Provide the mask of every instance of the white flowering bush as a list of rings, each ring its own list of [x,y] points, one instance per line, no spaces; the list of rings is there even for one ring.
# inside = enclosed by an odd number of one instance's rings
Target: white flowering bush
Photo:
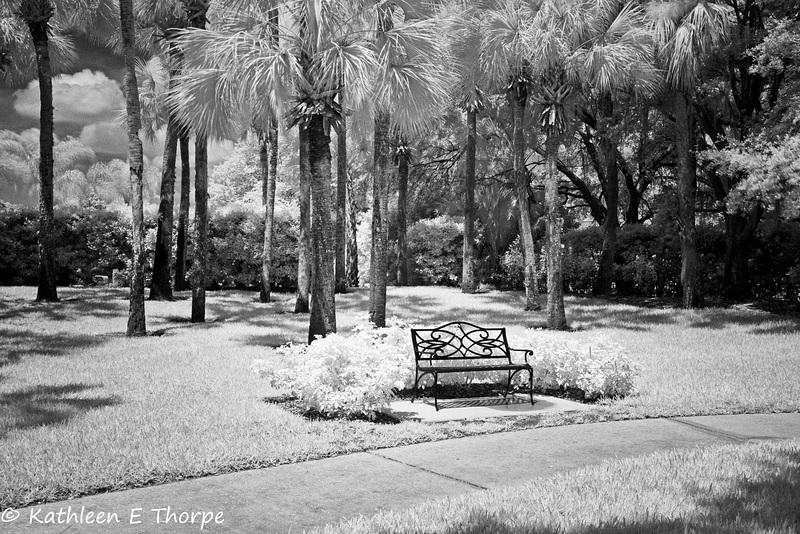
[[[639,373],[639,369],[622,346],[606,336],[598,336],[584,343],[575,340],[547,337],[531,332],[524,337],[520,346],[532,350],[534,354],[527,359],[533,368],[535,385],[546,389],[559,388],[577,388],[583,391],[586,399],[595,399],[601,397],[620,397],[632,393],[634,379]]]
[[[319,338],[309,345],[290,344],[277,349],[287,363],[286,367],[277,370],[265,360],[255,360],[253,369],[261,376],[268,379],[273,387],[290,391],[297,396],[305,409],[314,409],[327,415],[364,415],[370,417],[388,407],[394,390],[413,386],[413,352],[408,326],[396,321],[390,322],[387,328],[376,328],[372,325],[357,327],[352,335],[331,334],[324,338]]]

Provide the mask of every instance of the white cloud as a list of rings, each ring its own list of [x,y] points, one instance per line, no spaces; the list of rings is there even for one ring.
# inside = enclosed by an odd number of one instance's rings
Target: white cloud
[[[103,72],[96,72],[86,69],[77,73],[57,76],[53,81],[54,117],[56,122],[70,123],[86,125],[98,122],[110,122],[115,120],[119,112],[125,108],[125,101],[121,88],[117,82],[108,78]],[[26,88],[14,92],[14,109],[23,117],[39,118],[40,110],[39,81],[31,81]]]
[[[110,155],[123,159],[127,159],[128,147],[128,142],[126,133],[122,126],[116,122],[102,122],[88,125],[83,128],[79,137],[80,141],[94,149],[96,153]]]
[[[228,139],[220,141],[211,141],[208,146],[208,166],[210,170],[230,156],[233,151],[234,143]],[[163,162],[163,154],[166,128],[162,128],[156,134],[154,142],[151,143],[147,142],[143,142],[144,153],[146,157],[150,158],[153,164],[160,169]],[[194,169],[195,148],[194,139],[191,139],[189,144],[190,160],[191,165]],[[180,152],[178,152],[177,159],[177,164],[180,168]]]

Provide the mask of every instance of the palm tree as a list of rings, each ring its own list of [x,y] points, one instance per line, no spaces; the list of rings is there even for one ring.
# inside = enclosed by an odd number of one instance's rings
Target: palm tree
[[[614,261],[619,223],[619,205],[618,148],[611,128],[620,119],[614,105],[629,93],[649,95],[653,93],[656,77],[651,39],[646,29],[647,20],[644,11],[633,3],[617,0],[596,3],[584,11],[584,19],[573,63],[578,83],[596,104],[599,116],[593,126],[598,133],[602,169],[600,173],[606,205],[606,211],[603,223],[604,237],[597,278],[593,290],[594,295],[611,295]]]
[[[407,230],[407,206],[409,171],[409,165],[411,158],[411,150],[401,135],[397,140],[394,159],[397,166],[397,183],[398,193],[397,216],[397,241],[396,245],[397,259],[397,286],[408,286],[408,259],[406,238]]]
[[[191,287],[192,291],[191,322],[205,322],[205,289],[208,266],[208,158],[207,133],[201,129],[195,131],[195,232],[192,277]],[[200,29],[205,29],[207,12],[210,5],[210,0],[181,0],[191,28]]]
[[[337,162],[336,211],[336,226],[335,230],[336,238],[335,284],[335,293],[347,293],[346,262],[346,223],[347,201],[347,122],[345,113],[342,117],[337,132]]]
[[[529,175],[526,167],[525,114],[529,88],[534,78],[526,36],[534,25],[541,2],[523,2],[519,0],[499,0],[496,4],[479,15],[480,21],[481,42],[479,63],[482,76],[486,79],[486,86],[506,93],[512,117],[512,143],[514,184],[519,212],[519,227],[525,261],[526,310],[538,310],[542,307],[539,302],[534,243],[530,218]]]
[[[173,288],[177,291],[183,291],[186,287],[186,273],[189,224],[190,196],[190,186],[191,176],[189,146],[189,137],[186,132],[182,132],[179,139],[181,163],[181,181],[178,223],[176,238],[175,283]]]
[[[36,301],[58,301],[55,265],[55,248],[53,218],[53,194],[54,184],[53,163],[54,135],[52,78],[54,70],[51,65],[51,46],[58,42],[62,61],[75,59],[69,42],[59,36],[60,22],[56,16],[56,6],[51,0],[23,0],[17,6],[8,1],[0,2],[0,31],[2,39],[4,73],[11,73],[19,78],[27,74],[24,64],[35,65],[40,94],[39,183],[39,276]],[[31,42],[23,36],[23,29],[12,20],[15,15],[26,25]],[[35,61],[30,61],[33,56]]]
[[[475,201],[477,131],[477,115],[484,105],[483,92],[481,86],[480,55],[475,53],[481,48],[480,4],[457,0],[445,8],[454,15],[449,34],[457,81],[455,99],[458,105],[465,113],[467,132],[465,148],[464,181],[465,190],[463,263],[461,282],[461,288],[463,293],[475,293],[476,287],[474,253],[476,205]]]
[[[698,79],[698,68],[703,58],[715,47],[721,44],[726,37],[728,29],[728,10],[724,5],[702,0],[653,2],[648,5],[648,14],[651,18],[653,35],[658,47],[658,55],[666,72],[666,84],[675,121],[675,143],[679,233],[681,242],[682,264],[681,269],[682,307],[689,309],[695,306],[699,297],[696,285],[696,276],[698,264],[695,222],[695,207],[697,184],[694,143],[693,101]]]
[[[299,180],[298,189],[299,211],[298,260],[297,291],[294,313],[310,313],[310,301],[309,296],[311,283],[312,267],[310,259],[311,249],[311,180],[309,165],[309,142],[307,129],[301,124],[298,129],[299,159]]]
[[[157,91],[151,99],[155,106],[153,114],[160,119],[157,124],[159,129],[166,125],[164,145],[160,199],[157,220],[156,242],[155,246],[149,299],[154,300],[173,300],[171,266],[174,213],[174,199],[178,145],[182,129],[173,113],[170,113],[164,101],[164,93],[173,86],[181,68],[181,52],[172,39],[178,29],[187,26],[186,14],[179,1],[148,0],[135,3],[138,27],[145,29],[144,33],[152,33],[148,48],[157,55],[153,58],[161,67],[160,80],[153,84]],[[168,79],[165,84],[163,78]]]
[[[225,101],[229,108],[211,106],[212,99],[205,99],[209,106],[199,111],[230,120],[230,106],[247,107],[257,115],[266,116],[289,103],[289,127],[298,126],[308,154],[300,159],[307,163],[313,201],[311,212],[311,315],[309,327],[309,341],[335,331],[334,270],[334,255],[330,189],[331,163],[329,125],[335,125],[341,116],[341,109],[336,99],[343,83],[348,83],[350,97],[357,101],[366,95],[375,62],[364,41],[341,20],[341,5],[311,1],[284,5],[280,15],[280,40],[277,44],[267,37],[269,25],[262,12],[250,11],[250,21],[257,20],[246,28],[234,18],[220,25],[219,31],[185,32],[180,41],[193,57],[187,63],[186,83],[182,83],[176,94],[190,94],[198,88],[212,88],[218,101]],[[180,112],[191,117],[193,112],[185,107]],[[205,87],[202,73],[210,81]]]
[[[271,266],[273,234],[277,167],[277,128],[276,121],[272,120],[266,131],[255,127],[259,140],[259,150],[263,190],[263,202],[265,209],[265,225],[260,283],[260,302],[266,303],[271,301],[271,287],[272,273]],[[272,164],[273,159],[275,163],[274,170]]]
[[[136,75],[135,39],[133,0],[120,0],[120,22],[125,64],[125,87],[126,105],[128,112],[128,133],[130,180],[132,195],[131,205],[133,220],[132,244],[133,248],[133,270],[131,281],[130,307],[127,328],[127,336],[146,336],[145,304],[144,299],[144,267],[145,263],[143,201],[142,192],[143,150],[139,133],[141,128],[140,105]]]
[[[308,165],[311,178],[312,276],[309,340],[335,331],[334,268],[334,241],[330,191],[331,163],[329,127],[337,125],[342,116],[340,94],[347,87],[348,103],[360,110],[376,84],[373,75],[385,57],[377,100],[385,105],[392,95],[408,94],[399,89],[420,86],[426,73],[411,51],[425,50],[417,36],[423,33],[429,41],[434,33],[433,25],[408,24],[415,32],[387,32],[385,47],[374,47],[369,33],[359,26],[358,12],[346,3],[309,0],[282,4],[280,16],[280,41],[277,45],[266,38],[268,27],[263,11],[250,10],[245,25],[233,15],[215,31],[188,31],[181,34],[180,43],[187,55],[186,69],[174,96],[175,103],[192,99],[201,106],[178,106],[180,115],[190,124],[232,120],[232,110],[246,108],[257,114],[267,114],[287,105],[288,127],[298,126],[308,137]],[[397,129],[414,122],[418,132],[421,116],[433,115],[424,97],[416,109],[395,107],[398,112]],[[401,57],[394,54],[400,42],[416,46]]]
[[[386,312],[386,290],[388,270],[388,207],[389,187],[394,171],[391,162],[389,141],[392,135],[402,135],[411,138],[420,134],[438,116],[446,101],[449,72],[441,67],[447,60],[443,42],[439,35],[442,21],[434,19],[424,10],[424,6],[407,3],[378,2],[375,15],[377,22],[373,44],[379,65],[374,96],[375,113],[374,130],[372,242],[371,246],[369,318],[378,327],[385,326]],[[396,24],[395,10],[402,13],[404,22]]]
[[[547,167],[545,182],[545,202],[547,210],[547,271],[548,277],[547,326],[552,329],[565,329],[566,323],[563,296],[563,273],[561,237],[564,214],[563,200],[559,195],[558,151],[567,133],[575,128],[578,99],[576,88],[585,89],[599,98],[603,120],[608,121],[613,118],[611,91],[639,82],[642,89],[652,89],[652,72],[648,42],[641,30],[644,20],[643,13],[633,4],[623,4],[615,1],[595,4],[572,0],[553,0],[544,4],[527,36],[532,68],[538,74],[533,99],[537,106],[540,129],[545,134]],[[613,263],[613,247],[616,241],[618,189],[616,149],[604,123],[601,131],[606,167],[606,186],[608,209],[606,216],[606,245],[612,252],[605,251],[604,261]]]

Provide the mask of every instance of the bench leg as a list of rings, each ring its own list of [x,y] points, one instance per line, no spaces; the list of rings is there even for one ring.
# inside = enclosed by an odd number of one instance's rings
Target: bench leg
[[[418,385],[419,377],[418,370],[416,370],[415,373],[415,380],[413,396],[411,401],[412,403],[417,399],[418,391]]]
[[[506,398],[510,390],[510,386],[512,378],[512,373],[510,369],[508,371],[508,377],[506,389],[504,394],[504,398]]]
[[[529,370],[530,385],[529,388],[529,396],[531,405],[534,405],[533,394],[533,375],[532,370]]]
[[[434,397],[435,409],[438,413],[438,373],[433,373],[434,379]]]

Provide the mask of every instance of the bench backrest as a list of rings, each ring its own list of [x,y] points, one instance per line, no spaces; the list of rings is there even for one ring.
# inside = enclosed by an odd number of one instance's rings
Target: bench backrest
[[[503,359],[510,362],[510,352],[507,340],[505,328],[483,328],[470,323],[462,322],[452,322],[436,328],[411,330],[412,341],[417,362],[424,361],[431,364],[435,361],[452,360]]]

